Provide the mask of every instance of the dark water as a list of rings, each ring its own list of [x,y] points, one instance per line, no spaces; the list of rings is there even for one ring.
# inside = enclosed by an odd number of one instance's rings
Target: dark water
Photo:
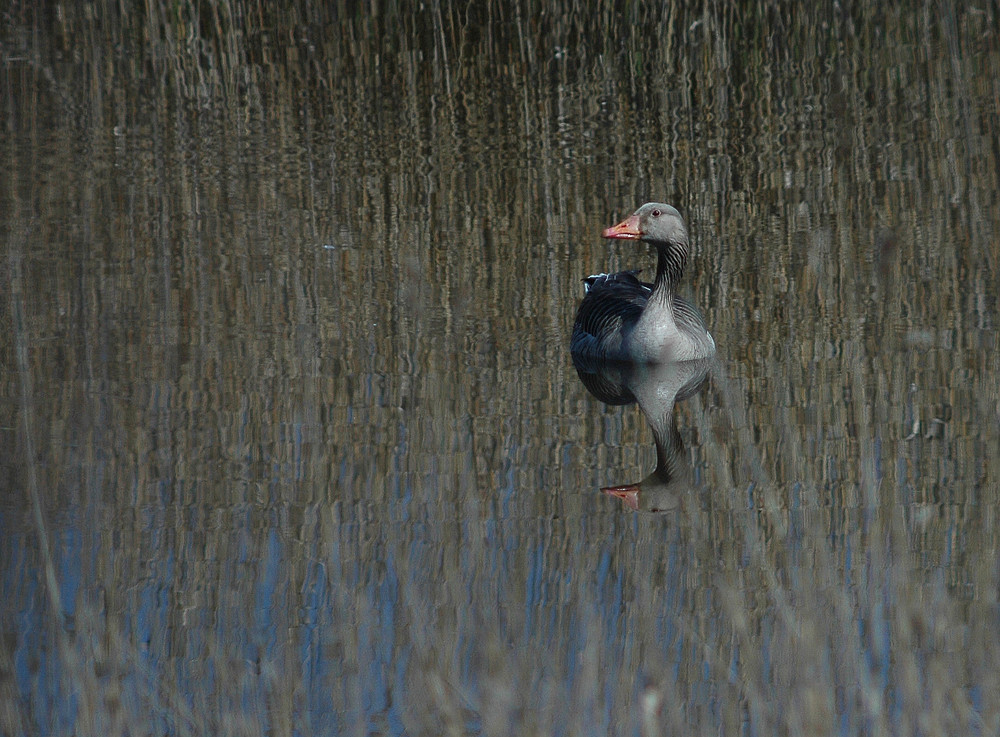
[[[1000,727],[997,506],[1000,399],[997,353],[1000,26],[993,5],[907,4],[903,8],[708,4],[695,9],[441,5],[272,9],[238,4],[120,8],[13,5],[0,29],[2,283],[0,355],[0,730],[5,734],[995,734]],[[703,311],[719,349],[707,386],[675,409],[689,484],[668,514],[634,513],[599,488],[642,480],[656,463],[651,430],[639,410],[599,403],[578,380],[567,344],[587,273],[654,266],[647,247],[600,240],[600,231],[650,198],[674,203],[688,218],[694,253],[681,291]]]

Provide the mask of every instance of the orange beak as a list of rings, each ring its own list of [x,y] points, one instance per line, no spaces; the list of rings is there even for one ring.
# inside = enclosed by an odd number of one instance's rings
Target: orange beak
[[[623,239],[639,239],[643,235],[639,227],[639,217],[634,214],[618,224],[604,230],[602,234],[604,238]]]
[[[606,494],[619,498],[629,507],[634,511],[638,511],[639,507],[639,492],[640,490],[638,485],[633,484],[631,485],[608,487],[602,487],[601,491]]]

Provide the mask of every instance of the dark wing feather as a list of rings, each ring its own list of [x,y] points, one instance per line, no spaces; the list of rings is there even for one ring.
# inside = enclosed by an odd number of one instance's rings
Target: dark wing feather
[[[571,352],[575,355],[599,357],[613,356],[620,353],[623,338],[628,329],[638,320],[651,294],[651,285],[641,282],[637,277],[638,271],[627,271],[614,274],[604,274],[592,276],[584,280],[587,291],[577,313],[571,343]]]

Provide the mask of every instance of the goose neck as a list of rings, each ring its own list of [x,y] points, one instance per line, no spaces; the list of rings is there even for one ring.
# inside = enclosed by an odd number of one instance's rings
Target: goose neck
[[[656,277],[654,285],[654,294],[666,298],[672,297],[676,286],[682,277],[687,256],[686,251],[683,247],[670,243],[656,243],[658,256]]]

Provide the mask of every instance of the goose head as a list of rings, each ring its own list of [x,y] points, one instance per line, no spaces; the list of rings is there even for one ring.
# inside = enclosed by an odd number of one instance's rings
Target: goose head
[[[686,251],[689,240],[688,232],[684,220],[678,211],[670,205],[663,203],[650,202],[643,205],[627,218],[621,222],[604,230],[602,234],[604,238],[615,239],[640,240],[656,244],[668,244]]]

